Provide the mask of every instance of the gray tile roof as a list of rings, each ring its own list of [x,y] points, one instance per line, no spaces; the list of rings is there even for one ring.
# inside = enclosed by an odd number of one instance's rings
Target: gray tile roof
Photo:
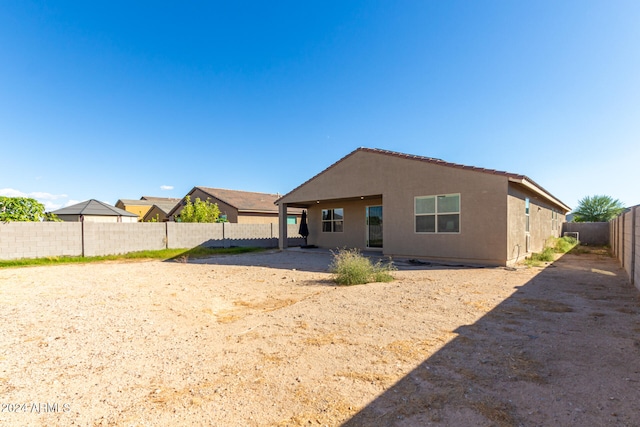
[[[57,215],[84,215],[107,216],[118,216],[137,217],[138,215],[132,213],[115,207],[103,202],[93,199],[91,199],[86,201],[50,212]]]

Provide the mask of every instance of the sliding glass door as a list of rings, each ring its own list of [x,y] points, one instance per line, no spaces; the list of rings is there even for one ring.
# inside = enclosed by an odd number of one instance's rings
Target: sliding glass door
[[[366,246],[369,248],[383,248],[383,227],[382,206],[370,206],[366,208],[366,225],[367,237],[366,235],[367,242]]]

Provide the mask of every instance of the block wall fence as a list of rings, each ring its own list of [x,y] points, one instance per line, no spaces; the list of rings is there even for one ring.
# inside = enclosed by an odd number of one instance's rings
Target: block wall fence
[[[7,260],[25,258],[36,258],[62,256],[97,256],[118,254],[146,250],[193,248],[199,246],[215,247],[254,246],[269,248],[278,246],[279,229],[277,224],[253,224],[219,223],[209,224],[168,222],[164,223],[147,223],[37,222],[10,222],[0,224],[0,259]],[[288,246],[298,246],[304,244],[303,237],[288,237]],[[287,236],[297,236],[299,225],[288,224]]]
[[[562,226],[562,233],[569,232],[577,232],[579,236],[579,241],[583,244],[598,246],[610,245],[610,222],[588,222],[584,223],[574,222],[565,222]]]
[[[623,267],[627,274],[631,283],[634,284],[640,291],[640,204],[631,208],[610,222],[610,242],[613,255]]]

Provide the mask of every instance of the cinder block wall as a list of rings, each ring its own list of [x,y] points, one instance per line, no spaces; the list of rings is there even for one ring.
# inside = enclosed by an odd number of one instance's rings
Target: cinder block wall
[[[640,291],[640,210],[637,206],[633,211],[635,218],[635,227],[634,234],[635,232],[634,243],[635,241],[634,254],[635,254],[633,262],[635,267],[633,268],[634,273],[632,278],[632,282]]]
[[[584,244],[601,246],[610,244],[610,223],[606,222],[582,223],[577,223],[572,222],[568,223],[563,223],[562,232],[578,232],[580,242]]]
[[[165,225],[162,223],[98,223],[84,222],[84,256],[94,256],[120,254],[131,252],[147,250],[157,250],[166,248],[165,239]]]
[[[611,249],[614,255],[626,272],[631,283],[634,284],[640,291],[640,205],[633,207],[610,222]]]
[[[287,224],[287,246],[291,247],[304,245],[304,238],[299,235],[299,224]],[[279,228],[277,224],[274,224],[273,228],[274,232],[275,244],[274,248],[278,246],[279,232]]]
[[[166,222],[167,232],[168,249],[192,248],[202,245],[211,246],[215,246],[212,242],[217,240],[222,241],[223,237],[223,224],[219,223],[186,223]]]
[[[633,212],[629,212],[623,216],[624,225],[623,223],[623,235],[622,242],[625,248],[623,255],[623,265],[628,274],[631,276],[631,268],[634,258],[634,250],[630,250],[633,248],[633,237],[636,230],[634,230],[632,225],[633,217]]]
[[[224,223],[224,233],[225,239],[223,243],[226,247],[235,246],[246,246],[269,247],[274,247],[278,245],[277,238],[272,237],[278,232],[278,228],[277,224],[251,223]]]
[[[249,224],[223,223],[207,224],[185,223],[122,223],[64,222],[60,223],[48,222],[36,223],[22,222],[0,223],[0,259],[37,258],[55,256],[99,256],[149,250],[193,248],[201,245],[211,247],[247,246],[278,247],[278,225],[264,224]],[[303,239],[298,236],[298,225],[288,225],[289,246],[302,245]]]
[[[0,258],[5,260],[25,258],[35,258],[59,256],[80,256],[82,252],[81,223],[69,223],[11,222],[9,223],[0,223]]]
[[[230,239],[245,239],[249,238],[268,239],[274,237],[274,234],[278,232],[277,227],[277,223],[274,227],[272,224],[260,224],[224,223],[225,238]]]

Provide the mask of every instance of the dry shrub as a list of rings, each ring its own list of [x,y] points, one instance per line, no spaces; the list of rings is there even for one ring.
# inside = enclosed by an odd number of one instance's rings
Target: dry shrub
[[[330,266],[330,271],[335,274],[334,281],[342,285],[353,285],[370,283],[375,282],[388,282],[393,281],[392,271],[396,269],[391,261],[385,264],[380,261],[373,264],[370,259],[365,257],[356,249],[348,249],[344,248],[332,253],[334,258]]]

